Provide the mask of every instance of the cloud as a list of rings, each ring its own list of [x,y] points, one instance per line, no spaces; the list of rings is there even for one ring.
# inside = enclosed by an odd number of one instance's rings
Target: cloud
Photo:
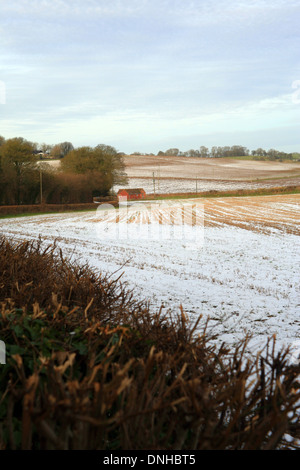
[[[209,134],[218,125],[229,132],[277,126],[298,117],[299,104],[290,102],[290,95],[299,91],[291,88],[291,84],[300,78],[300,64],[297,46],[299,1],[229,0],[130,0],[86,0],[10,0],[1,4],[0,80],[6,87],[6,103],[0,107],[1,125],[0,133],[4,135],[14,132],[36,134],[35,140],[45,140],[48,135],[52,142],[61,140],[64,131],[69,137],[62,140],[97,141],[100,134],[101,141],[117,139],[121,142],[154,141],[169,136],[180,136],[182,142],[190,136]]]

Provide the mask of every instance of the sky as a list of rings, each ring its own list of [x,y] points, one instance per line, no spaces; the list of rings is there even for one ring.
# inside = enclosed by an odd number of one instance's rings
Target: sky
[[[273,148],[287,152],[300,151],[300,0],[30,0],[0,0],[0,134],[6,138],[21,136],[33,142],[52,144],[69,141],[76,147],[103,144],[112,145],[119,151],[127,153],[154,153],[171,148],[178,148],[183,151],[215,146],[242,145],[251,150],[261,147],[267,150]]]

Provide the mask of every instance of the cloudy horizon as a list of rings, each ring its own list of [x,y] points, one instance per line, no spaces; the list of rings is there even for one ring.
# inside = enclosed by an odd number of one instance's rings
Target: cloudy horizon
[[[273,148],[287,152],[300,151],[300,70],[299,37],[300,1],[266,0],[198,0],[193,1],[165,0],[88,0],[84,2],[77,0],[0,0],[0,134],[6,138],[20,136],[35,142],[53,144],[69,140],[74,146],[107,144],[127,153],[137,151],[150,153],[175,147],[183,151],[203,146],[243,145],[250,149]]]

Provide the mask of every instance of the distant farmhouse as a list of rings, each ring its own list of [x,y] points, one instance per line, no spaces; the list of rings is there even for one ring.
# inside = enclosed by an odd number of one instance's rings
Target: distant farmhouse
[[[144,199],[146,195],[146,192],[141,188],[136,188],[134,189],[120,189],[117,194],[118,196],[119,201],[122,200],[137,200]]]

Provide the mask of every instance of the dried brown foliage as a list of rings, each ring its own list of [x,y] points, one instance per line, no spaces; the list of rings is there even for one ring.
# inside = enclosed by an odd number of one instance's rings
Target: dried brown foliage
[[[0,245],[0,311],[1,339],[6,343],[7,355],[6,365],[0,365],[0,448],[5,449],[100,449],[163,450],[242,449],[247,450],[296,448],[299,437],[299,366],[289,364],[288,350],[276,352],[272,343],[268,344],[263,354],[252,360],[246,354],[247,338],[233,350],[224,345],[217,347],[206,334],[204,325],[200,334],[198,325],[189,325],[182,310],[178,316],[172,314],[172,319],[159,312],[152,312],[147,304],[136,300],[133,293],[112,276],[95,273],[89,267],[70,264],[54,246],[45,249],[39,244],[28,242],[15,245],[3,239]]]
[[[92,203],[85,203],[81,204],[36,204],[20,205],[16,205],[0,206],[0,215],[7,215],[12,216],[16,214],[36,214],[46,212],[63,212],[67,211],[88,210],[96,209],[97,208],[96,204]]]
[[[33,214],[58,212],[87,211],[97,210],[98,205],[94,203],[79,203],[77,204],[43,204],[21,205],[0,206],[0,217],[5,215],[10,216],[17,214],[23,215],[24,214]],[[116,204],[116,200],[115,200],[110,197],[104,197],[102,198],[97,198],[99,202],[103,202],[107,204]]]

